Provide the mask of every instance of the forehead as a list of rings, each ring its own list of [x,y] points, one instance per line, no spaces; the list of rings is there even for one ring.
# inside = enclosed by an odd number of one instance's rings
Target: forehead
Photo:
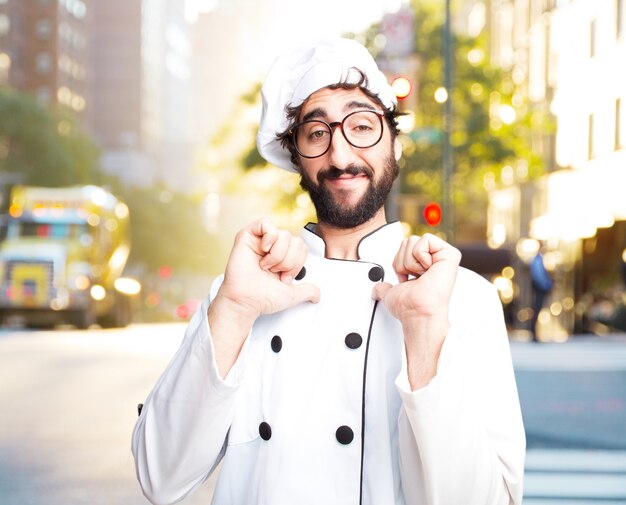
[[[381,106],[365,94],[360,88],[348,89],[337,89],[323,88],[310,95],[304,103],[301,110],[300,119],[312,111],[317,111],[321,115],[328,117],[338,114],[347,113],[353,110],[364,108],[369,108],[377,110],[381,109]]]

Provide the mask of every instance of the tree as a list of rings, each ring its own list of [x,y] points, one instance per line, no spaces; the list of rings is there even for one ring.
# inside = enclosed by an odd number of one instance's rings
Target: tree
[[[457,241],[481,239],[485,237],[487,198],[486,188],[498,182],[512,170],[523,180],[540,176],[544,171],[543,159],[533,151],[532,138],[538,134],[549,133],[553,127],[548,117],[540,111],[533,110],[523,92],[513,81],[509,73],[490,64],[487,47],[487,35],[483,32],[477,38],[457,33],[453,35],[454,65],[452,100],[454,113],[451,140],[454,150],[453,202],[456,210],[455,223]],[[435,100],[435,91],[443,85],[444,74],[443,51],[443,8],[441,2],[412,1],[415,17],[415,53],[419,62],[416,78],[418,94],[415,115],[415,130],[402,137],[404,155],[401,161],[401,194],[420,195],[422,200],[442,200],[442,136],[423,134],[431,132],[441,132],[443,128],[443,105]],[[374,54],[379,50],[376,44],[379,26],[374,24],[363,35],[366,44]],[[410,224],[419,232],[425,229],[415,222]]]
[[[48,186],[62,186],[66,185],[98,182],[99,174],[97,169],[98,151],[94,143],[83,134],[70,114],[60,109],[47,109],[42,106],[31,96],[8,87],[0,87],[0,173],[8,173],[19,174],[21,183]]]
[[[208,234],[203,225],[201,214],[201,202],[199,196],[173,192],[163,187],[156,186],[146,187],[130,187],[113,183],[111,186],[115,194],[120,196],[128,204],[131,223],[131,252],[129,263],[141,265],[146,272],[156,273],[162,265],[167,265],[177,273],[191,273],[208,274],[210,259],[213,253]]]

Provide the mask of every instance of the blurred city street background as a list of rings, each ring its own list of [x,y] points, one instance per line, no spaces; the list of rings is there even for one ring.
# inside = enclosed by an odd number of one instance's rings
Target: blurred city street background
[[[313,4],[281,0],[0,0],[0,461],[0,505],[145,504],[135,479],[129,440],[137,409],[179,344],[186,323],[223,267],[237,229],[264,214],[295,234],[315,213],[296,176],[267,165],[253,144],[261,108],[260,82],[278,53],[311,37],[343,34],[365,43],[394,86],[401,111],[402,170],[386,208],[389,219],[399,219],[411,234],[434,233],[454,243],[463,253],[462,265],[482,274],[497,287],[505,312],[528,440],[525,503],[530,505],[626,503],[626,197],[626,0],[319,0]],[[212,480],[184,504],[209,503]]]

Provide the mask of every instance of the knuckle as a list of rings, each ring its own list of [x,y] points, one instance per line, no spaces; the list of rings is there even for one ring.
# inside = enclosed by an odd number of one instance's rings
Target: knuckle
[[[248,230],[244,228],[245,229],[240,229],[235,235],[234,241],[236,242],[236,243],[241,241],[248,232]]]

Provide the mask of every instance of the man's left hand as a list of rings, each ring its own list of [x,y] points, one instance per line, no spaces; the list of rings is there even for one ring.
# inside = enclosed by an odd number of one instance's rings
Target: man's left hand
[[[379,283],[374,287],[373,296],[374,300],[382,301],[390,313],[401,322],[404,332],[411,387],[415,389],[424,385],[435,375],[438,357],[449,328],[448,308],[461,257],[460,251],[438,237],[431,234],[425,234],[421,237],[412,236],[404,240],[392,264],[400,282],[394,286],[388,283]]]

